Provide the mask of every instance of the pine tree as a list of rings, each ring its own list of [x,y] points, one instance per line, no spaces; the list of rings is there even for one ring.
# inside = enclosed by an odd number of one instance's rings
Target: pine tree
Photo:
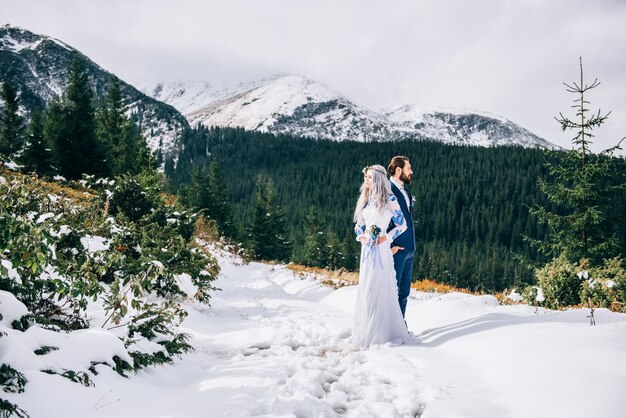
[[[304,236],[303,261],[305,265],[323,268],[327,266],[328,256],[328,242],[324,231],[325,228],[320,218],[318,210],[315,207],[311,206],[305,219]]]
[[[32,114],[26,138],[24,151],[21,157],[21,162],[24,166],[24,170],[28,172],[35,172],[42,176],[50,174],[52,170],[51,163],[51,152],[48,148],[44,138],[44,124],[42,112],[37,111]]]
[[[153,160],[146,140],[142,134],[140,128],[129,119],[128,118],[125,126],[124,145],[123,149],[125,158],[123,160],[122,165],[124,172],[132,174],[137,174],[146,169],[150,170],[158,168],[154,160]]]
[[[202,212],[206,217],[218,221],[212,216],[213,195],[210,186],[209,177],[206,169],[193,168],[191,176],[191,183],[189,187],[179,190],[179,194],[181,198],[181,202],[186,206]]]
[[[248,239],[252,255],[255,259],[266,260],[272,259],[270,251],[267,248],[267,244],[271,239],[271,234],[267,204],[267,199],[264,180],[259,176],[256,183],[257,191],[253,219],[248,232]]]
[[[93,98],[93,94],[82,62],[78,57],[74,57],[69,66],[69,84],[64,96],[59,102],[49,105],[46,114],[46,122],[48,126],[43,129],[52,147],[54,162],[60,174],[71,179],[79,179],[83,173],[104,176],[108,175],[109,171],[104,156],[102,144],[97,140]]]
[[[66,112],[61,102],[61,98],[55,98],[49,103],[44,112],[43,117],[43,131],[44,143],[51,149],[51,155],[52,171],[60,175],[60,167],[61,159],[64,155],[63,150],[68,149],[69,143],[64,122],[66,119]]]
[[[113,175],[128,174],[138,174],[144,169],[149,168],[149,151],[145,140],[142,136],[140,131],[126,114],[126,108],[123,103],[123,99],[118,78],[112,74],[110,85],[105,103],[98,112],[97,123],[98,136],[107,151],[109,166]]]
[[[124,132],[124,110],[122,101],[122,97],[117,77],[112,76],[106,99],[97,114],[97,131],[98,137],[106,149],[110,168],[114,175],[125,173],[122,166]]]
[[[232,210],[230,202],[230,198],[227,186],[219,165],[216,160],[212,160],[209,166],[208,175],[208,188],[212,197],[209,207],[209,214],[216,220],[219,232],[226,237],[233,239],[238,235],[232,219]]]
[[[186,206],[202,212],[206,217],[215,221],[217,227],[221,235],[231,239],[235,239],[237,235],[237,230],[232,219],[232,212],[228,190],[223,176],[217,162],[213,160],[210,164],[208,168],[200,169],[196,168],[192,170],[190,186],[182,185],[179,189],[177,193],[182,204]]]
[[[282,210],[276,201],[276,195],[272,181],[259,176],[257,180],[257,195],[253,221],[250,230],[249,237],[252,253],[255,258],[261,260],[269,260],[286,261],[289,257],[291,248],[289,243],[286,238],[286,228],[284,216]]]
[[[176,165],[173,158],[172,157],[168,157],[164,162],[163,166],[164,168],[164,173],[168,179],[172,179],[175,172],[178,167]],[[170,182],[171,186],[170,188],[174,191],[175,187],[172,180],[172,182]]]
[[[597,264],[604,259],[615,256],[619,251],[619,241],[606,214],[611,204],[611,200],[617,191],[624,188],[624,184],[612,185],[613,168],[618,167],[613,160],[613,152],[618,149],[621,142],[599,154],[593,154],[590,150],[591,140],[594,136],[592,131],[602,125],[611,113],[603,114],[599,111],[589,116],[587,93],[601,84],[597,79],[590,85],[584,84],[582,58],[580,64],[580,83],[565,84],[568,92],[576,94],[578,98],[574,100],[577,120],[569,119],[561,113],[557,119],[563,131],[571,129],[576,132],[573,142],[573,149],[566,151],[551,151],[546,166],[549,171],[550,181],[540,181],[540,188],[550,201],[557,206],[557,210],[552,211],[537,205],[531,212],[550,228],[547,241],[530,240],[541,251],[551,257],[562,256],[573,263],[586,258]]]
[[[341,253],[345,256],[345,260],[344,264],[339,266],[347,269],[352,271],[356,269],[358,265],[358,260],[360,255],[356,249],[357,247],[357,243],[352,232],[345,237],[341,243]]]
[[[345,252],[344,254],[343,246],[339,239],[337,235],[333,230],[329,229],[327,233],[326,258],[326,267],[332,269],[347,268],[347,260]]]
[[[158,167],[162,165],[164,161],[163,157],[163,153],[161,148],[162,144],[157,151],[155,158],[154,164]],[[151,135],[153,135],[152,133]]]
[[[1,99],[4,103],[4,106],[0,123],[0,154],[9,156],[22,148],[24,138],[24,120],[19,114],[19,104],[18,93],[14,83],[10,80],[5,80],[2,85]]]
[[[288,231],[286,223],[284,211],[277,201],[277,195],[272,180],[268,179],[266,190],[267,190],[267,208],[269,216],[269,227],[271,232],[269,244],[268,248],[271,254],[275,254],[272,259],[279,261],[288,261],[292,250],[291,245],[288,239]]]

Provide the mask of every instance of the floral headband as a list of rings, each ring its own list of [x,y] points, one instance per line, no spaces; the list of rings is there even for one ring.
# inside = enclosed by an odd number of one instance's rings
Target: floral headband
[[[362,174],[366,174],[368,170],[372,169],[370,170],[376,171],[385,175],[387,174],[385,171],[373,166],[365,166],[362,170]]]

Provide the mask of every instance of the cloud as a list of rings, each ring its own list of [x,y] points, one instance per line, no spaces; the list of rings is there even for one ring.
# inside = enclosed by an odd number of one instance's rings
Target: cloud
[[[553,118],[559,111],[568,112],[573,97],[566,93],[562,84],[578,79],[578,57],[582,56],[589,81],[597,76],[603,83],[591,96],[592,104],[614,111],[593,149],[609,146],[626,133],[626,2],[611,0],[589,2],[585,0],[485,0],[477,3],[455,0],[348,1],[344,0],[219,1],[110,0],[106,2],[59,0],[54,2],[27,0],[16,2],[0,0],[3,16],[8,22],[59,38],[84,52],[101,65],[136,85],[165,80],[200,79],[211,81],[245,81],[279,72],[298,73],[325,83],[354,100],[375,109],[408,103],[473,109],[499,114],[560,145],[567,145],[571,134],[562,134]]]

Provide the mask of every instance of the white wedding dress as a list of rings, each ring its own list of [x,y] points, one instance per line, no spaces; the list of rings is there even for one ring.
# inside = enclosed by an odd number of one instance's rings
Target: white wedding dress
[[[374,205],[369,205],[364,208],[355,227],[357,238],[364,236],[369,238],[368,243],[362,244],[359,275],[352,342],[356,347],[367,347],[371,345],[391,342],[395,344],[412,343],[417,341],[409,333],[402,315],[398,300],[398,292],[392,253],[390,247],[390,242],[407,229],[405,219],[395,196],[391,195],[388,199],[386,209],[381,213]],[[380,237],[384,236],[386,229],[393,218],[396,227],[387,233],[387,240],[380,245],[372,245],[371,237],[369,232],[372,225],[378,226],[381,230]]]

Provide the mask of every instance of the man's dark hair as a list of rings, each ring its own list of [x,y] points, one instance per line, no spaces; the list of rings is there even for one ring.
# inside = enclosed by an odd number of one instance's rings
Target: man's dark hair
[[[387,172],[390,177],[394,176],[397,168],[399,168],[403,169],[405,166],[406,162],[408,162],[409,158],[405,156],[394,156],[391,160],[391,161],[387,169]]]

